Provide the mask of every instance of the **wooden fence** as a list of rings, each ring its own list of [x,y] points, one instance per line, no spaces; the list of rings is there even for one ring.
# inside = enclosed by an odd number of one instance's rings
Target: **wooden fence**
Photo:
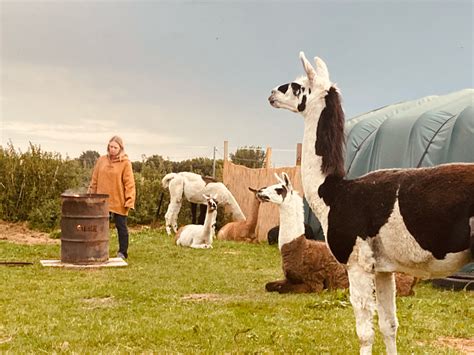
[[[239,204],[246,217],[248,216],[253,202],[253,193],[249,191],[249,187],[256,189],[263,187],[272,185],[277,183],[274,173],[280,174],[285,171],[289,176],[292,182],[294,189],[299,192],[300,196],[303,196],[303,190],[301,180],[301,170],[299,164],[300,160],[301,144],[298,145],[296,161],[298,165],[292,167],[270,168],[271,164],[270,160],[271,154],[271,148],[267,149],[265,168],[260,168],[256,169],[234,164],[227,159],[227,151],[225,142],[224,155],[224,159],[223,182],[231,192]],[[261,203],[258,213],[258,220],[256,229],[256,233],[258,241],[266,241],[268,231],[273,227],[279,224],[279,215],[278,206],[272,203]]]

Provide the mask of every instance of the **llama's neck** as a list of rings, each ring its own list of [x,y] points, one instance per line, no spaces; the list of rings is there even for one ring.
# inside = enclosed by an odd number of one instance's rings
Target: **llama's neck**
[[[257,224],[260,201],[255,197],[254,196],[253,201],[253,202],[251,206],[251,210],[247,218],[245,223],[248,227],[251,230],[255,230]]]
[[[242,221],[246,220],[246,218],[244,214],[236,200],[233,195],[229,192],[228,200],[229,206],[230,206],[233,218],[233,220],[238,221]]]
[[[308,106],[306,114],[304,118],[304,134],[302,146],[302,161],[301,166],[302,174],[302,183],[305,196],[313,212],[321,224],[325,236],[327,236],[328,218],[329,207],[324,203],[323,199],[319,197],[318,190],[321,184],[325,181],[326,175],[321,172],[322,160],[321,156],[316,155],[315,151],[316,135],[318,120],[321,112],[324,107],[324,101]]]
[[[284,244],[288,243],[304,234],[304,218],[303,199],[294,191],[287,195],[283,202],[279,207],[280,219],[280,226],[278,240],[278,244],[280,251]]]
[[[213,235],[213,225],[215,222],[217,213],[217,209],[213,211],[209,211],[206,213],[206,217],[204,223],[202,234],[203,238],[204,238],[206,243],[212,242],[211,241],[211,239]]]

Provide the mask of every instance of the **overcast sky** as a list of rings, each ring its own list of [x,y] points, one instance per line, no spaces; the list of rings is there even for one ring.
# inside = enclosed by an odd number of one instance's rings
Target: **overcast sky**
[[[441,95],[473,86],[473,1],[138,1],[1,1],[1,75],[0,112],[1,146],[5,147],[10,140],[16,148],[25,150],[29,141],[43,148],[75,159],[85,150],[95,150],[104,155],[108,138],[116,134],[124,138],[126,149],[133,161],[156,153],[174,161],[199,156],[212,157],[213,147],[217,147],[217,158],[223,158],[223,141],[228,140],[231,153],[241,146],[272,147],[274,166],[294,165],[296,144],[302,140],[303,122],[298,115],[271,107],[267,101],[271,89],[304,73],[297,55],[301,49],[310,57],[319,56],[326,61],[332,79],[342,91],[347,119],[385,105],[432,95]]]

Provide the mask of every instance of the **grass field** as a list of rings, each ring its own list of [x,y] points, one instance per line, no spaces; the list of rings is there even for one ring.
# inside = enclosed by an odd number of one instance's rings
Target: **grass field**
[[[278,248],[264,244],[254,245],[215,241],[213,250],[194,250],[178,247],[161,231],[143,230],[131,234],[129,266],[124,268],[108,268],[92,270],[45,268],[38,261],[42,259],[59,259],[60,245],[21,245],[0,241],[0,260],[32,261],[34,265],[19,267],[0,266],[0,353],[193,353],[277,353],[356,354],[358,349],[354,318],[347,291],[327,292],[320,294],[284,295],[265,293],[264,286],[266,282],[275,280],[282,277]],[[398,346],[399,354],[457,354],[461,351],[446,345],[443,338],[474,338],[474,299],[472,293],[446,291],[433,288],[429,282],[416,285],[416,296],[397,299],[399,323]],[[373,353],[379,354],[385,351],[378,329]],[[116,235],[111,235],[111,255],[117,250]]]

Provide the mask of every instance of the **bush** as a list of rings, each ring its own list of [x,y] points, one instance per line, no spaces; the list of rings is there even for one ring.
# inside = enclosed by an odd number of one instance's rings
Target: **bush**
[[[59,226],[61,217],[61,202],[60,197],[56,199],[48,200],[41,205],[33,209],[28,216],[28,227],[45,232],[51,232],[55,228]]]
[[[35,222],[47,228],[54,228],[53,223],[57,224],[58,220],[54,216],[61,193],[70,189],[78,189],[82,187],[90,174],[89,170],[81,168],[77,161],[62,159],[60,153],[43,152],[40,147],[31,144],[25,154],[16,149],[9,143],[7,148],[0,147],[0,219],[11,221],[26,221],[33,215]],[[48,210],[40,211],[43,207]]]

